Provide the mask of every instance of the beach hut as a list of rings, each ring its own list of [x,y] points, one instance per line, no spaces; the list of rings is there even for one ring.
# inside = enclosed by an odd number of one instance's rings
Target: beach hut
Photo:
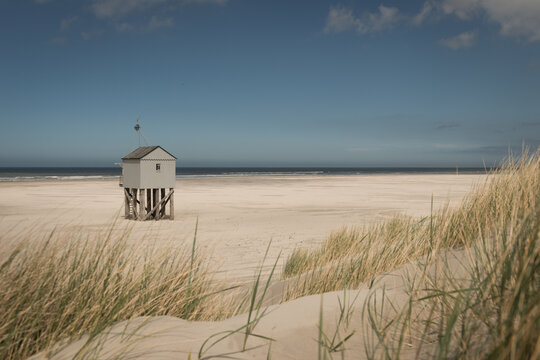
[[[172,155],[160,146],[143,146],[136,149],[122,158],[122,175],[120,185],[124,187],[125,203],[125,217],[136,220],[161,219],[166,218],[166,205],[170,204],[170,210],[169,219],[174,219],[174,191],[176,176],[176,157]]]

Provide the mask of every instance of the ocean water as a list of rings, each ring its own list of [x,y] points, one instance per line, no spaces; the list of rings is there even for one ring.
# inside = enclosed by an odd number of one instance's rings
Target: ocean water
[[[455,174],[457,170],[462,174],[482,174],[487,172],[484,168],[459,168],[415,167],[394,167],[364,168],[342,167],[338,168],[328,167],[253,167],[178,167],[176,170],[177,178],[200,177],[223,177],[246,176],[313,176],[374,174]],[[19,167],[15,168],[0,168],[0,182],[27,181],[92,180],[111,180],[118,179],[121,174],[121,167]]]

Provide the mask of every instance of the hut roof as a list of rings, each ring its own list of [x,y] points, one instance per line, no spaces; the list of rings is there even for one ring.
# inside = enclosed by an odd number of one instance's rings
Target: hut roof
[[[168,154],[175,159],[178,159],[173,155],[171,154],[160,146],[143,146],[145,147],[140,147],[136,149],[122,158],[122,160],[135,159],[141,159],[143,158],[158,148],[160,148]]]

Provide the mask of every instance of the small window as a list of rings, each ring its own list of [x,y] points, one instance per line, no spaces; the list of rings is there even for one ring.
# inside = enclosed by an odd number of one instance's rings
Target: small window
[[[160,170],[161,168],[159,163],[157,163],[156,166],[156,172],[160,172]]]

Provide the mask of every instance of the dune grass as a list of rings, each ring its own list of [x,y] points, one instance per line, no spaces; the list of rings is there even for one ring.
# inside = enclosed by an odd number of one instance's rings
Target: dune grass
[[[452,258],[452,252],[427,257],[417,277],[408,281],[410,287],[408,300],[400,307],[384,310],[380,305],[386,296],[380,292],[373,292],[364,309],[369,322],[369,327],[376,335],[376,340],[369,343],[367,357],[371,359],[391,358],[484,359],[540,359],[540,201],[540,193],[537,187],[535,199],[523,193],[513,198],[513,205],[505,216],[491,213],[493,221],[488,228],[479,230],[477,239],[468,246],[460,250],[465,256]],[[514,189],[526,189],[533,176],[538,187],[539,169],[530,168],[515,174],[514,182],[521,184]]]
[[[186,319],[203,319],[231,315],[219,313],[223,310],[215,299],[215,295],[223,290],[213,285],[202,257],[190,249],[175,249],[162,252],[141,251],[129,246],[126,241],[129,234],[129,227],[116,232],[111,225],[110,231],[90,237],[74,232],[62,233],[52,232],[43,240],[26,237],[0,264],[0,311],[2,318],[0,329],[0,358],[5,359],[25,358],[32,354],[48,348],[58,341],[89,334],[91,338],[114,323],[140,316],[170,315]],[[0,239],[5,244],[10,239]]]
[[[368,326],[362,333],[374,335],[363,337],[366,353],[362,355],[369,359],[412,358],[463,359],[540,359],[540,150],[532,154],[509,160],[455,209],[445,208],[421,220],[399,217],[367,229],[343,229],[332,234],[320,248],[311,251],[297,250],[287,259],[282,276],[291,278],[285,300],[344,288],[365,282],[373,289],[363,307],[363,316]],[[414,277],[405,279],[408,300],[396,303],[384,288],[377,287],[376,276],[411,262],[417,267]],[[451,260],[455,251],[463,253],[464,261]]]
[[[288,257],[282,273],[282,278],[291,278],[288,291],[283,300],[288,300],[307,295],[342,289],[347,284],[353,287],[363,282],[369,282],[375,275],[387,272],[409,262],[442,249],[449,249],[467,246],[479,239],[492,236],[494,231],[503,224],[508,224],[516,219],[514,214],[521,214],[534,208],[539,204],[540,184],[540,151],[524,156],[518,159],[510,159],[498,170],[491,173],[486,181],[467,197],[459,207],[451,209],[446,207],[427,217],[417,219],[399,216],[366,229],[344,228],[331,234],[320,248],[311,250],[297,249]]]

